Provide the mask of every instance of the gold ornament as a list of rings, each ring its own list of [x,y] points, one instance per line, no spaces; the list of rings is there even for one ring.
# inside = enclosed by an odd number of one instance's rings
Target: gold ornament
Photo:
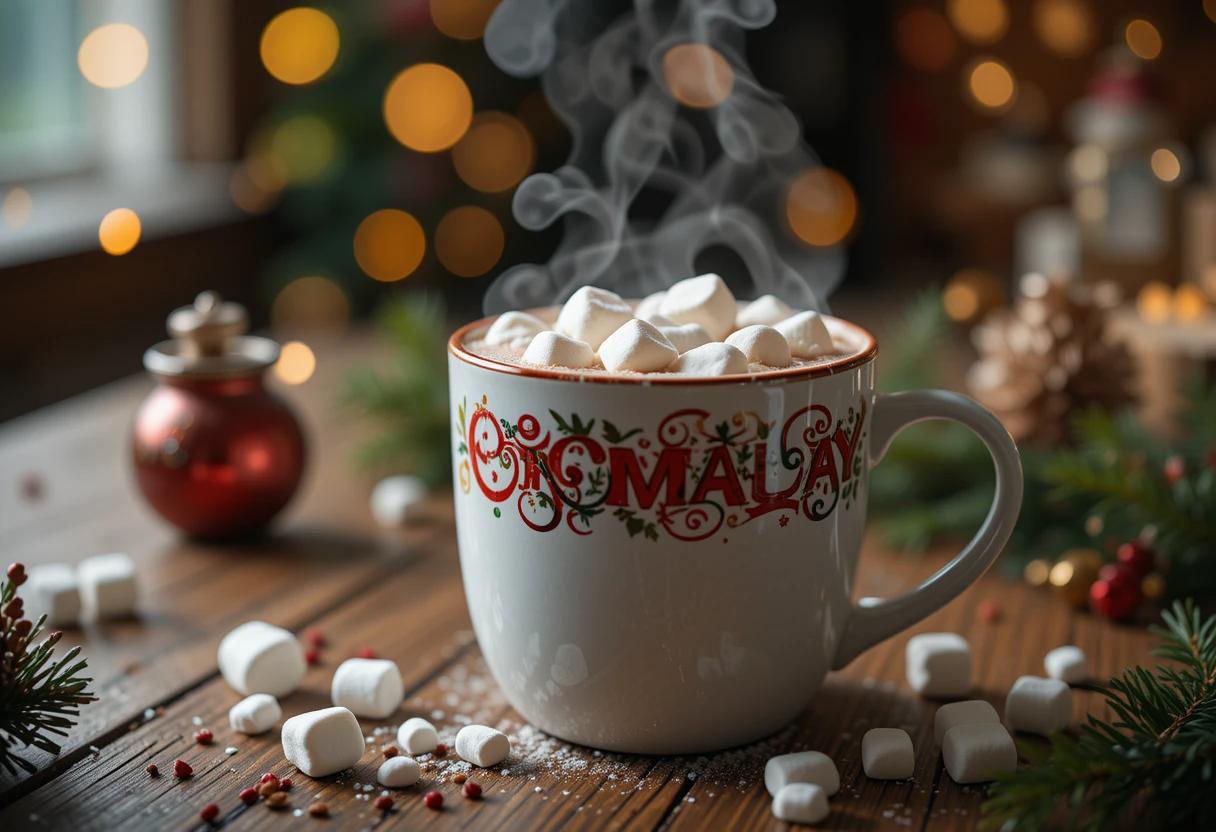
[[[1166,588],[1166,581],[1164,576],[1160,573],[1152,572],[1143,577],[1141,589],[1143,596],[1147,599],[1156,600],[1162,597]]]
[[[1058,594],[1072,606],[1079,609],[1085,608],[1088,604],[1090,587],[1097,578],[1103,562],[1101,555],[1094,549],[1074,549],[1064,553],[1061,558],[1050,570],[1049,581]]]
[[[1039,558],[1031,561],[1024,566],[1023,575],[1024,579],[1029,586],[1041,587],[1047,584],[1051,567],[1050,563],[1045,559]]]

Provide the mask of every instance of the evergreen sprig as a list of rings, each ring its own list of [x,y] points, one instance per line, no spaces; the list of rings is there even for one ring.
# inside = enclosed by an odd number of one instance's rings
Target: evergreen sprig
[[[79,706],[96,700],[87,687],[92,679],[78,675],[88,666],[84,659],[78,659],[80,646],[74,647],[56,661],[52,661],[54,649],[62,634],[57,630],[35,645],[47,619],[44,614],[34,623],[25,618],[22,600],[16,590],[27,578],[22,564],[12,564],[0,591],[0,636],[3,642],[3,654],[0,658],[0,766],[10,774],[16,774],[19,767],[30,774],[36,770],[34,765],[16,753],[17,747],[34,747],[56,755],[61,747],[52,737],[65,737],[79,715]]]
[[[984,828],[1005,831],[1063,828],[1096,832],[1115,825],[1159,829],[1216,829],[1216,739],[1216,617],[1203,618],[1192,601],[1177,602],[1162,614],[1166,626],[1151,628],[1164,641],[1153,654],[1174,664],[1161,664],[1153,670],[1134,666],[1099,689],[1115,717],[1111,722],[1091,716],[1076,736],[1054,733],[1048,746],[1023,744],[1020,751],[1028,763],[994,784],[984,805]]]

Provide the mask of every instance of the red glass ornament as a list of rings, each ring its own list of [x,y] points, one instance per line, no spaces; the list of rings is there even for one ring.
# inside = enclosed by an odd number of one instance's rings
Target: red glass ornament
[[[1185,476],[1186,470],[1185,460],[1180,456],[1175,455],[1168,458],[1163,465],[1163,475],[1167,483],[1172,486],[1182,479]]]
[[[1128,565],[1138,576],[1142,577],[1153,571],[1155,564],[1154,552],[1140,540],[1132,540],[1120,545],[1115,553],[1119,563]]]
[[[1099,577],[1090,588],[1090,602],[1094,610],[1112,620],[1124,620],[1133,614],[1142,600],[1140,576],[1129,566],[1122,563],[1104,565],[1099,573]]]

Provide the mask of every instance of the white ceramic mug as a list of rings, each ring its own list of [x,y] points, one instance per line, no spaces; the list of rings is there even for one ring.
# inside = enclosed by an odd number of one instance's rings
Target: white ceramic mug
[[[663,754],[704,752],[752,741],[777,730],[804,709],[829,670],[842,667],[870,646],[910,626],[958,595],[990,566],[1011,534],[1020,506],[1022,485],[1019,455],[1009,435],[992,415],[967,397],[939,390],[880,396],[874,390],[875,340],[867,331],[839,319],[827,319],[836,339],[856,344],[856,354],[817,367],[781,370],[742,379],[617,378],[521,367],[472,354],[462,344],[488,327],[489,318],[457,330],[449,344],[457,531],[464,585],[475,632],[490,669],[513,706],[535,726],[558,737],[607,750]],[[897,432],[915,421],[938,418],[961,422],[981,437],[996,463],[996,491],[992,508],[973,540],[953,560],[918,587],[895,599],[850,601],[865,519],[868,475]]]

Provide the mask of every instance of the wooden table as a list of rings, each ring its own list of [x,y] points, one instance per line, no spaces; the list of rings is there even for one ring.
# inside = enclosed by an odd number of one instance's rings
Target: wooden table
[[[73,561],[103,551],[125,551],[138,561],[143,585],[139,620],[86,627],[63,642],[84,644],[99,701],[87,706],[58,758],[31,753],[40,770],[30,778],[0,781],[0,829],[163,829],[201,827],[197,812],[210,801],[220,805],[222,823],[239,829],[321,824],[334,828],[392,827],[710,829],[777,828],[761,779],[763,763],[773,753],[812,747],[836,759],[843,783],[825,828],[975,828],[984,790],[957,786],[945,775],[932,741],[933,704],[913,696],[904,680],[903,636],[873,649],[829,680],[798,722],[754,746],[702,757],[660,758],[604,754],[546,737],[522,722],[501,697],[477,649],[463,599],[448,496],[434,498],[430,520],[399,532],[376,529],[367,509],[370,485],[351,468],[351,417],[336,404],[344,371],[363,349],[318,349],[319,370],[308,384],[286,391],[306,417],[314,460],[304,489],[275,534],[263,543],[224,548],[180,540],[139,502],[126,461],[127,431],[134,407],[149,386],[142,378],[120,383],[0,427],[0,540],[5,561]],[[370,745],[354,775],[312,780],[297,773],[282,757],[277,732],[252,739],[229,730],[225,712],[239,698],[216,673],[216,646],[225,631],[254,617],[292,628],[319,627],[330,640],[323,664],[310,669],[302,689],[283,700],[285,716],[328,705],[329,682],[336,663],[365,646],[400,664],[407,694],[399,719],[363,723]],[[1051,647],[1072,642],[1085,648],[1102,675],[1146,657],[1150,638],[1140,629],[1119,627],[1069,609],[1051,595],[990,576],[916,629],[959,631],[971,639],[979,693],[1002,709],[1004,694],[1017,675],[1042,673],[1042,656]],[[451,779],[462,766],[453,756],[431,762],[420,785],[395,793],[395,809],[388,815],[373,809],[375,770],[392,732],[375,729],[424,714],[449,738],[467,720],[499,725],[511,735],[516,749],[504,765],[474,774],[486,791],[478,803],[464,799]],[[859,741],[868,727],[907,727],[917,747],[916,775],[911,781],[871,782],[861,772]],[[893,595],[937,566],[940,559],[902,559],[868,546],[859,568],[861,594]],[[239,804],[237,793],[269,770],[296,780],[286,812]],[[975,607],[986,598],[1001,603],[1005,617],[996,625],[978,622]],[[447,800],[441,814],[424,808],[420,794],[433,787]],[[301,812],[316,798],[328,803],[332,819],[321,822]],[[194,766],[193,778],[180,782],[168,774],[176,757]],[[33,475],[45,486],[40,500],[23,496],[21,483]],[[199,746],[191,737],[199,724],[215,731],[215,745]],[[1091,694],[1076,695],[1078,717],[1091,706]],[[144,772],[150,761],[161,766],[159,779]]]

